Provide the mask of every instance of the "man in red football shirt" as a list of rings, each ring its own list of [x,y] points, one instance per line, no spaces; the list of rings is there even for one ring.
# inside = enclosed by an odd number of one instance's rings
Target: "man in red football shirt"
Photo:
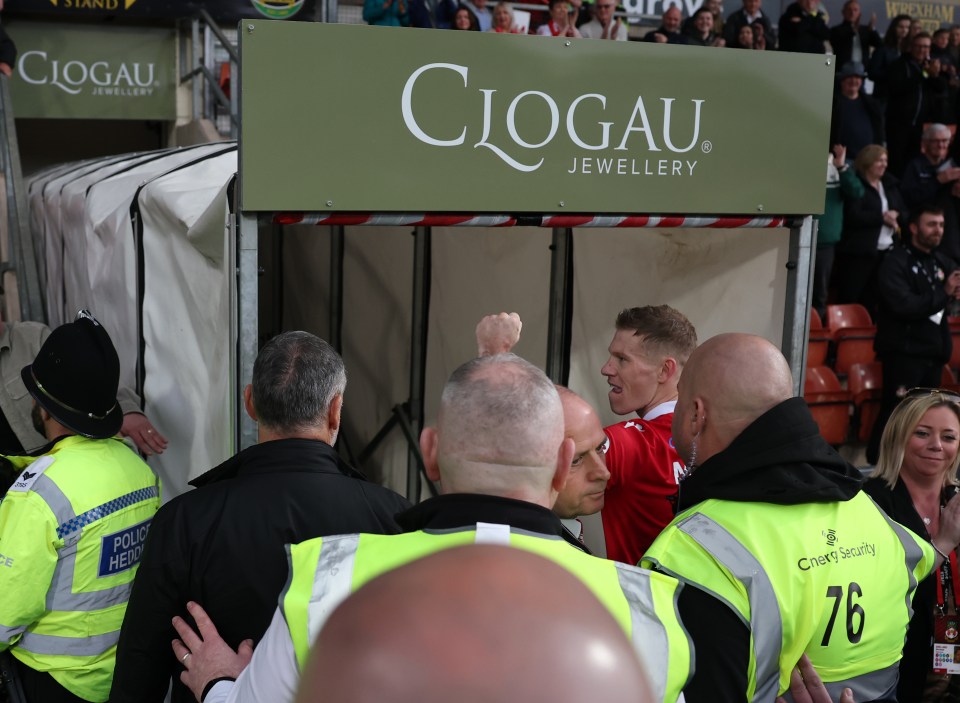
[[[618,415],[636,414],[637,418],[604,428],[610,442],[605,461],[610,474],[601,514],[608,558],[636,565],[644,552],[673,517],[673,497],[685,467],[674,448],[671,425],[677,394],[677,384],[684,364],[697,345],[696,330],[685,316],[667,305],[626,308],[617,317],[615,334],[608,348],[610,356],[600,371],[608,381],[610,408]]]

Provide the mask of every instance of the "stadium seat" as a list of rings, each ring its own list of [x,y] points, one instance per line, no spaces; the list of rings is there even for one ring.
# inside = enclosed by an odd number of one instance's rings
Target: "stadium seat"
[[[806,364],[809,367],[821,366],[825,365],[831,339],[830,333],[824,329],[819,315],[815,309],[811,308],[810,328],[808,340],[808,344]]]
[[[859,328],[866,328],[875,327],[869,313],[866,308],[858,304],[844,304],[840,305],[827,305],[827,322],[826,326],[831,332],[835,340],[837,330],[848,327]]]
[[[878,416],[881,403],[882,387],[882,364],[879,362],[863,363],[852,364],[849,368],[848,379],[848,389],[851,394],[857,420],[856,438],[863,443],[868,441],[874,424]]]
[[[940,388],[956,392],[960,392],[960,384],[958,384],[956,376],[953,370],[948,365],[944,365],[941,375]]]
[[[960,369],[960,328],[954,329],[951,323],[952,352],[948,364],[951,369],[956,370]]]
[[[850,367],[854,364],[869,364],[875,360],[874,343],[876,328],[872,326],[862,327],[849,326],[837,329],[834,336],[835,346],[835,358],[833,367],[838,376],[844,377],[848,376]]]
[[[850,393],[841,389],[840,383],[833,371],[825,366],[806,368],[806,378],[804,386],[804,398],[807,403],[824,439],[831,445],[838,446],[846,441],[850,425],[851,397]]]

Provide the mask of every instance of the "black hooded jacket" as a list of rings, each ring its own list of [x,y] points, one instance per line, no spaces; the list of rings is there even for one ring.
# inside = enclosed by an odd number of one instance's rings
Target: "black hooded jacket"
[[[711,498],[737,502],[788,505],[821,502],[841,502],[851,500],[861,489],[862,479],[858,471],[839,456],[821,436],[803,398],[792,398],[777,405],[752,423],[723,451],[709,458],[681,483],[677,508],[684,510]],[[678,602],[680,616],[697,648],[696,671],[684,694],[688,703],[741,699],[746,690],[750,640],[748,630],[733,610],[698,588],[684,588]],[[701,643],[718,645],[707,650]]]

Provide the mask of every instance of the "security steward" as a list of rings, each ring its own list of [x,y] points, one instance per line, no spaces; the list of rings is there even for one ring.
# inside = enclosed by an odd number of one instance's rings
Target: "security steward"
[[[0,652],[10,649],[26,698],[29,703],[52,703],[107,700],[113,674],[116,645],[130,590],[150,523],[160,504],[160,484],[151,469],[121,441],[114,438],[121,426],[122,412],[117,401],[120,360],[108,334],[93,316],[82,310],[75,321],[55,329],[45,341],[33,363],[22,369],[22,380],[35,402],[33,417],[35,426],[50,442],[31,457],[9,457],[16,465],[24,467],[0,505]]]
[[[642,558],[642,564],[679,578],[685,585],[677,606],[697,650],[696,672],[684,695],[688,702],[745,700],[768,703],[788,689],[794,663],[806,652],[834,700],[848,687],[858,701],[895,700],[898,669],[915,588],[937,562],[929,544],[884,515],[861,489],[861,476],[823,440],[802,398],[794,398],[790,368],[780,351],[765,339],[745,334],[724,334],[706,341],[690,356],[679,385],[679,396],[672,424],[675,444],[690,473],[680,484],[679,513]],[[954,545],[960,538],[960,501],[944,509],[941,534]]]
[[[670,577],[588,555],[563,540],[560,519],[550,510],[567,478],[574,449],[572,439],[564,439],[563,409],[557,390],[541,370],[511,354],[498,354],[473,360],[457,368],[443,390],[437,428],[425,428],[420,442],[428,477],[441,482],[441,494],[397,516],[404,535],[355,534],[313,539],[290,547],[291,575],[273,622],[256,649],[249,666],[234,683],[249,656],[249,648],[232,658],[201,608],[193,602],[188,609],[200,628],[201,641],[179,616],[173,622],[183,640],[174,640],[173,651],[187,671],[181,678],[199,698],[211,703],[227,700],[258,700],[285,703],[293,699],[310,646],[331,611],[355,589],[382,573],[444,549],[472,543],[501,544],[537,553],[578,576],[623,628],[650,677],[654,701],[676,701],[692,670],[692,648],[674,609],[679,584]],[[582,648],[584,657],[593,656],[589,642],[571,641],[568,646]],[[539,584],[545,593],[552,589],[550,582]]]

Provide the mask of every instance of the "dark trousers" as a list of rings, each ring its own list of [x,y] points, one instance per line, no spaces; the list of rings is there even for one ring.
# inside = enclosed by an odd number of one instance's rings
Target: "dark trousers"
[[[915,387],[925,387],[936,388],[940,386],[943,363],[938,359],[886,353],[882,356],[883,372],[883,385],[881,407],[867,447],[866,456],[868,462],[875,465],[878,461],[882,433],[891,414],[906,392]]]
[[[835,245],[818,245],[816,249],[812,293],[812,306],[818,313],[825,325],[826,319],[826,307],[828,299],[829,284],[834,261]]]
[[[38,672],[15,659],[15,668],[20,680],[27,703],[87,703],[86,699],[81,698],[68,691],[46,672]]]
[[[877,297],[877,274],[883,252],[876,251],[869,254],[837,254],[834,273],[837,290],[838,303],[844,304],[851,303],[858,303],[866,307],[871,316],[875,316]]]

